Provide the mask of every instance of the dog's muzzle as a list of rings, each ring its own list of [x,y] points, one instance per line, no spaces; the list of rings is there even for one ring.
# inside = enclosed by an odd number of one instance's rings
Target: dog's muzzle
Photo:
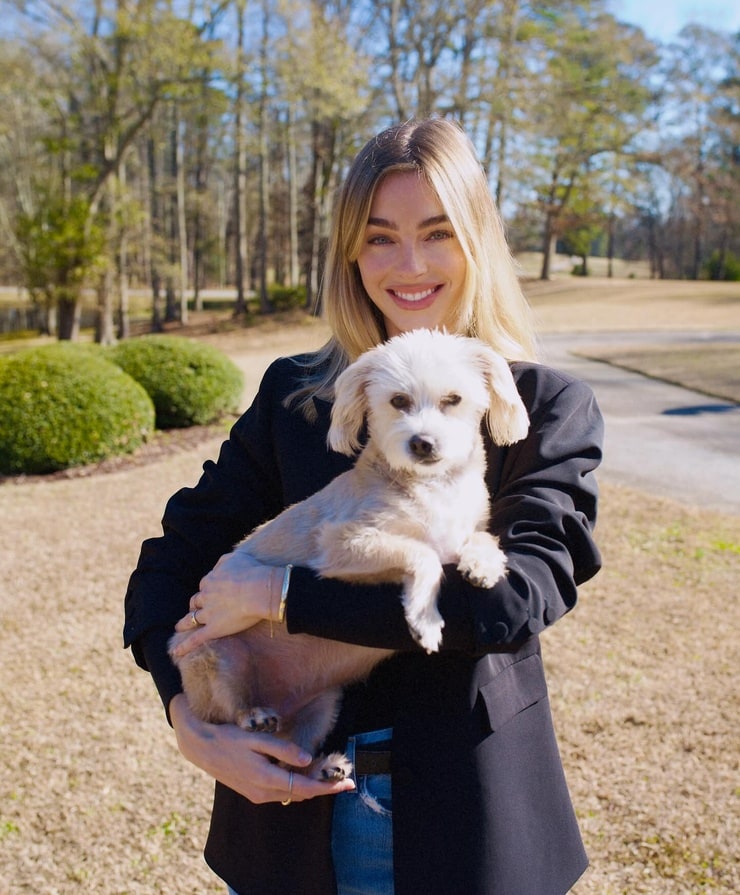
[[[434,463],[439,460],[435,442],[427,436],[416,434],[409,439],[408,446],[410,452],[413,457],[420,462],[427,463]]]

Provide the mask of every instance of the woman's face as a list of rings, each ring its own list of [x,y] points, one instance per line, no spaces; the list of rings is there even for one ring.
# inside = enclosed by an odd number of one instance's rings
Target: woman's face
[[[452,321],[454,311],[461,298],[466,271],[466,259],[453,229],[435,193],[423,178],[412,172],[400,172],[386,176],[376,189],[357,262],[365,290],[383,316],[388,337],[417,328],[440,328]]]

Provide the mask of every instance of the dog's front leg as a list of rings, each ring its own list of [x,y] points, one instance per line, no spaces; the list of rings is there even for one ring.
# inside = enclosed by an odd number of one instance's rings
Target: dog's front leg
[[[319,535],[320,558],[315,569],[323,576],[354,580],[369,579],[381,581],[398,581],[404,585],[402,600],[407,622],[414,638],[429,652],[437,651],[441,643],[444,621],[437,608],[436,601],[443,570],[437,553],[425,543],[414,538],[387,532],[382,529],[358,524],[324,525]]]
[[[486,531],[475,531],[463,546],[458,564],[458,568],[465,578],[477,587],[490,588],[506,574],[506,557],[499,545],[498,539]]]
[[[402,597],[406,618],[415,640],[429,653],[438,651],[441,644],[444,621],[437,607],[437,597],[443,573],[443,568],[435,551],[417,541],[411,569],[403,578],[404,592]]]

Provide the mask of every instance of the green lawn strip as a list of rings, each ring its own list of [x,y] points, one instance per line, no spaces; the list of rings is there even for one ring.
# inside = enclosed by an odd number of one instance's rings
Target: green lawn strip
[[[708,396],[740,404],[740,344],[719,342],[710,344],[680,344],[616,348],[590,348],[572,353],[589,359],[603,362],[699,392]]]

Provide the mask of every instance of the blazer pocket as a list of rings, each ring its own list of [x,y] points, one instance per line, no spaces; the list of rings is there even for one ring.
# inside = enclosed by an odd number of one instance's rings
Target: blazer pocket
[[[547,697],[547,689],[542,660],[539,655],[532,655],[507,667],[489,682],[479,689],[487,714],[491,732],[495,732],[524,710]]]

